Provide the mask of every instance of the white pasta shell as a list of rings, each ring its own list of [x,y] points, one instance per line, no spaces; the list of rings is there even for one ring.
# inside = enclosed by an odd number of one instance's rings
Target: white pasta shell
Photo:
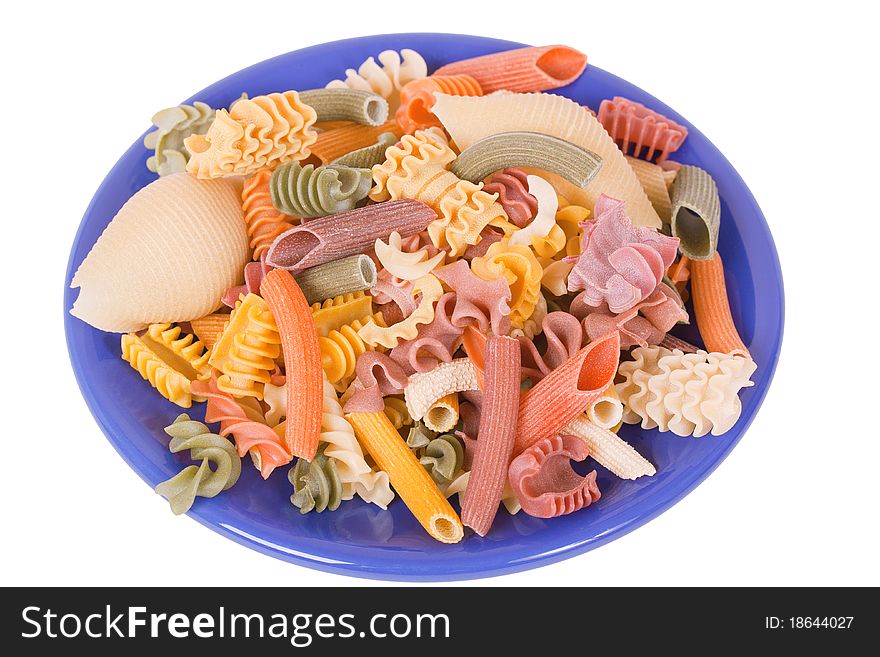
[[[250,256],[245,224],[240,201],[241,183],[239,179],[201,180],[185,172],[162,177],[140,190],[125,203],[104,231],[74,275],[70,287],[81,289],[70,313],[99,329],[114,332],[137,332],[152,323],[186,321],[199,318],[214,311],[220,306],[223,293],[238,282],[243,268]]]

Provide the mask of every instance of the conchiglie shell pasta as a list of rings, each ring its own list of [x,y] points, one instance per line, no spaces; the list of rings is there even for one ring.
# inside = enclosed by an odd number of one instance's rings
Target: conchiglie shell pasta
[[[186,321],[203,317],[219,307],[223,293],[239,281],[243,267],[250,259],[247,233],[240,202],[241,182],[234,179],[200,180],[186,173],[178,173],[160,178],[139,191],[126,202],[104,231],[74,275],[70,286],[81,289],[70,313],[99,329],[112,332],[137,332],[152,323]]]

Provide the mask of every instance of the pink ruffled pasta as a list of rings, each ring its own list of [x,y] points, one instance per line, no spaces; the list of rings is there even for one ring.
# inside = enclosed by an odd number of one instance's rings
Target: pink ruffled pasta
[[[508,303],[511,299],[510,287],[502,277],[488,282],[474,275],[465,261],[458,260],[454,264],[433,270],[433,274],[443,283],[457,293],[456,305],[451,320],[457,326],[463,327],[473,319],[484,333],[491,329],[497,335],[506,335],[510,328],[510,308]]]
[[[480,234],[480,241],[475,245],[469,245],[462,255],[462,260],[470,261],[475,258],[485,256],[488,250],[493,244],[502,240],[504,236],[486,226]]]
[[[557,311],[547,314],[542,323],[542,328],[547,344],[545,351],[542,355],[533,341],[524,336],[519,336],[522,356],[522,375],[537,382],[570,359],[581,349],[583,338],[583,331],[579,320],[566,312]]]
[[[527,173],[519,168],[507,168],[500,172],[493,174],[483,188],[487,193],[499,193],[498,201],[507,213],[509,220],[519,228],[524,227],[536,214],[538,207],[537,199],[528,192]]]
[[[379,352],[369,351],[362,354],[357,360],[356,369],[357,380],[361,387],[353,393],[344,406],[344,413],[361,413],[384,412],[383,396],[402,393],[407,381],[408,377],[398,364],[386,354]]]
[[[620,97],[615,97],[610,100],[603,100],[599,107],[598,118],[609,134],[620,146],[624,153],[628,153],[632,146],[632,156],[641,157],[650,161],[657,155],[657,163],[662,162],[681,146],[688,133],[687,128],[636,102]],[[642,153],[646,148],[648,152]]]
[[[261,260],[247,263],[244,267],[244,284],[229,289],[223,296],[222,301],[227,307],[234,308],[241,295],[246,295],[249,293],[260,295],[260,285],[266,274],[274,268],[265,263],[265,256],[261,256]]]
[[[453,291],[445,294],[438,300],[434,310],[434,319],[428,324],[419,325],[417,338],[406,341],[401,340],[397,346],[392,349],[389,355],[409,374],[416,372],[426,372],[432,370],[441,362],[450,362],[461,340],[463,326],[457,326],[452,319],[457,302],[457,295]]]
[[[371,288],[370,293],[375,303],[382,305],[388,303],[393,303],[400,309],[401,319],[408,317],[417,308],[414,296],[414,286],[412,282],[395,277],[383,269],[378,273],[376,284]],[[389,326],[397,322],[388,322]]]

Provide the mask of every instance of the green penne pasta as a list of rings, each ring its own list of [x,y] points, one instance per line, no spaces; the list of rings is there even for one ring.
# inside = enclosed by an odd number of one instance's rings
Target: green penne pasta
[[[368,289],[375,285],[377,277],[376,265],[371,258],[363,254],[358,254],[322,264],[306,270],[294,278],[301,289],[308,303],[312,304],[343,295]]]
[[[506,132],[484,138],[464,150],[452,164],[450,170],[460,178],[478,183],[492,173],[510,167],[530,166],[557,174],[579,187],[585,188],[602,167],[602,158],[596,154],[567,141],[545,134],[529,132]]]
[[[715,254],[720,226],[720,200],[716,183],[706,171],[695,166],[683,165],[676,175],[671,192],[671,235],[680,239],[679,248],[680,252],[692,260],[711,260]]]
[[[336,461],[323,453],[327,443],[323,443],[319,448],[313,460],[309,461],[299,458],[295,466],[288,471],[288,479],[294,487],[294,492],[290,498],[293,505],[300,509],[301,514],[306,514],[313,510],[319,513],[325,510],[334,511],[338,508],[342,500],[342,484],[336,468]]]
[[[335,165],[327,165],[316,168],[310,164],[303,167],[298,162],[288,162],[274,171],[270,180],[270,193],[273,204],[276,209],[288,215],[311,218],[337,214],[354,208],[366,198],[372,185],[371,170]]]
[[[331,121],[349,121],[374,126],[380,125],[388,119],[389,109],[388,102],[381,96],[370,92],[352,89],[314,89],[305,91],[299,93],[300,100],[314,109],[320,122]]]
[[[371,169],[374,165],[379,164],[385,161],[385,153],[387,148],[397,143],[398,138],[393,132],[384,132],[379,135],[377,143],[351,152],[336,159],[331,163],[334,165]]]

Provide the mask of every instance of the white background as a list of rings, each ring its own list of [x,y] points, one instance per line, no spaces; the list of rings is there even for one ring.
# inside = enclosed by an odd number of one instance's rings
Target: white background
[[[364,34],[411,31],[467,32],[537,44],[567,43],[588,53],[591,63],[622,76],[680,110],[724,152],[752,189],[770,223],[782,261],[787,297],[787,324],[783,352],[773,386],[749,432],[721,467],[686,499],[644,527],[597,550],[538,570],[474,583],[505,585],[831,585],[880,584],[878,573],[878,323],[878,116],[876,23],[861,8],[871,3],[681,2],[528,2],[352,3],[351,11],[304,10],[305,2],[202,2],[191,11],[181,1],[142,4],[14,3],[4,10],[2,49],[2,219],[3,225],[2,436],[0,583],[23,585],[378,585],[300,568],[261,555],[222,538],[188,518],[177,518],[119,458],[92,419],[74,381],[64,346],[60,306],[67,254],[82,214],[101,179],[158,110],[247,65],[302,46]]]

